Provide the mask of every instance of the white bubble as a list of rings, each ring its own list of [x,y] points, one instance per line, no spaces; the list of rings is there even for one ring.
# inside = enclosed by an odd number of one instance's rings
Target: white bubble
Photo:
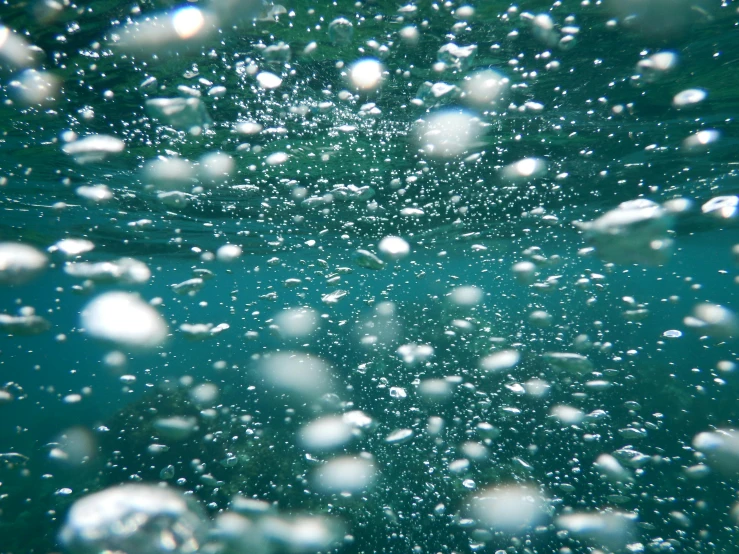
[[[420,34],[417,27],[412,25],[401,28],[399,33],[402,40],[405,45],[412,46],[416,46],[420,39]]]
[[[304,554],[333,550],[345,532],[344,526],[337,520],[322,516],[301,516],[303,517],[289,518],[268,517],[259,521],[259,530],[269,541],[282,546],[281,550],[293,553]]]
[[[598,512],[594,513],[576,512],[558,517],[556,521],[558,527],[566,530],[575,537],[586,541],[612,552],[621,551],[630,541],[635,533],[633,516],[616,512]]]
[[[222,152],[212,152],[202,156],[199,161],[198,173],[200,178],[204,185],[216,185],[224,183],[235,169],[235,162],[231,156]]]
[[[701,207],[701,212],[707,215],[721,219],[729,219],[735,217],[739,209],[739,196],[732,195],[730,196],[718,196],[711,199],[704,203]]]
[[[344,447],[351,439],[353,435],[353,427],[341,416],[326,416],[312,421],[303,427],[300,432],[298,438],[301,445],[307,450],[311,452],[318,452],[334,450]]]
[[[582,422],[585,416],[585,414],[580,410],[571,406],[559,405],[552,408],[551,415],[563,423],[569,425],[576,425]]]
[[[259,133],[263,130],[263,126],[256,122],[250,121],[238,122],[234,127],[234,131],[240,134],[249,135],[255,135]]]
[[[509,485],[484,490],[474,495],[470,500],[471,515],[487,528],[508,533],[517,533],[537,525],[543,521],[546,514],[544,501],[538,491],[528,486]]]
[[[189,295],[191,296],[203,288],[204,284],[204,280],[199,277],[195,277],[176,284],[171,285],[172,290],[177,294],[182,295]]]
[[[174,157],[165,157],[161,156],[146,163],[144,170],[144,182],[152,186],[157,190],[162,190],[166,191],[175,190],[181,190],[186,187],[191,188],[195,181],[195,170],[191,162],[182,158]]]
[[[355,264],[361,267],[370,269],[379,270],[385,267],[385,263],[374,254],[366,250],[358,249],[352,256]]]
[[[188,6],[165,12],[151,15],[126,23],[120,30],[111,37],[112,44],[119,49],[131,52],[156,52],[158,56],[166,55],[170,53],[167,47],[172,46],[180,50],[189,45],[198,45],[212,33],[217,27],[217,18],[211,13],[194,6]]]
[[[115,370],[119,370],[124,369],[128,362],[127,356],[122,352],[114,350],[106,354],[103,359],[103,363],[110,368]]]
[[[543,380],[539,379],[530,379],[523,384],[526,394],[535,398],[542,398],[548,394],[551,387],[549,383]]]
[[[8,242],[2,242],[0,245],[0,285],[14,285],[26,283],[35,277],[46,268],[48,264],[48,260],[45,254],[33,247],[25,244]]]
[[[415,128],[415,134],[418,145],[428,156],[443,158],[450,158],[463,154],[475,146],[482,134],[482,128],[478,118],[465,111],[442,111],[430,115],[426,119],[416,123]]]
[[[93,250],[95,246],[93,242],[86,239],[71,239],[62,239],[48,249],[49,252],[60,252],[66,256],[73,257],[80,255]]]
[[[60,81],[56,76],[48,72],[32,69],[27,69],[22,72],[13,80],[9,84],[9,91],[20,103],[31,106],[36,105],[45,105],[54,103],[60,87]]]
[[[695,106],[705,100],[708,95],[706,91],[702,89],[686,89],[676,94],[673,99],[673,106],[677,108],[683,108]]]
[[[148,281],[151,276],[151,271],[145,263],[132,258],[122,258],[118,260],[107,262],[67,262],[64,267],[64,272],[70,276],[102,283],[115,283],[142,284]]]
[[[26,40],[6,26],[0,25],[0,59],[9,64],[19,68],[28,67],[36,63],[36,52]]]
[[[266,165],[279,165],[285,163],[289,157],[287,153],[281,152],[277,152],[270,154],[265,160]]]
[[[454,10],[453,15],[455,19],[462,20],[468,20],[472,19],[475,15],[475,10],[473,6],[467,5],[463,5]]]
[[[60,541],[65,548],[74,553],[91,552],[135,552],[139,554],[182,554],[195,551],[205,532],[206,525],[198,507],[175,490],[152,485],[126,484],[85,496],[74,503],[68,513],[66,521],[59,535]]]
[[[434,356],[434,349],[432,345],[410,343],[399,346],[396,352],[398,356],[400,356],[407,365],[413,365],[426,362]]]
[[[495,352],[481,359],[479,365],[482,370],[493,373],[512,369],[519,363],[521,356],[517,350],[500,350],[502,351]]]
[[[437,57],[440,63],[444,64],[462,69],[468,69],[472,64],[477,52],[477,45],[460,46],[454,43],[449,43],[440,47],[437,53]]]
[[[536,266],[533,262],[527,261],[522,261],[512,265],[512,271],[516,280],[522,284],[532,284],[536,279]]]
[[[677,66],[679,62],[679,58],[676,53],[668,51],[662,51],[654,54],[645,59],[639,61],[637,65],[637,72],[646,82],[650,83],[658,81],[674,70]]]
[[[149,116],[175,128],[191,131],[195,129],[201,129],[208,126],[212,121],[206,110],[204,103],[198,98],[193,97],[185,98],[156,98],[146,100],[145,105],[146,110]]]
[[[172,26],[178,38],[185,40],[190,39],[198,35],[202,30],[206,23],[206,18],[203,12],[198,7],[190,6],[176,10],[172,16]]]
[[[414,435],[414,431],[411,429],[397,429],[385,437],[385,442],[389,444],[401,444],[406,442],[410,440]]]
[[[97,446],[95,439],[90,431],[81,427],[74,427],[65,431],[56,441],[59,445],[50,452],[49,457],[57,461],[73,466],[77,466],[86,463],[95,455]],[[81,395],[67,395],[78,397],[77,401],[81,400]]]
[[[108,186],[100,184],[101,185],[96,185],[88,186],[84,185],[76,188],[75,193],[82,198],[93,204],[102,204],[108,202],[114,198],[113,191]]]
[[[176,417],[160,418],[154,421],[153,426],[156,431],[160,434],[162,438],[169,440],[178,441],[184,440],[192,434],[196,426],[196,422],[194,418]]]
[[[331,391],[331,374],[329,365],[321,359],[306,353],[298,352],[277,352],[265,356],[258,364],[259,370],[267,383],[286,392],[292,392],[307,396],[318,396]]]
[[[510,80],[500,73],[494,70],[488,69],[473,73],[465,78],[462,85],[463,93],[462,97],[465,102],[480,109],[489,108],[504,108],[510,85]]]
[[[312,335],[317,330],[319,323],[319,315],[316,311],[309,308],[290,308],[279,313],[275,318],[275,322],[281,335],[286,338],[291,339],[303,339]]]
[[[198,408],[212,407],[219,397],[220,392],[218,387],[212,383],[203,383],[191,389],[189,393],[190,398]]]
[[[506,166],[503,170],[503,176],[508,179],[514,181],[531,179],[543,177],[547,171],[548,165],[546,161],[540,158],[525,158]]]
[[[378,246],[378,251],[382,257],[388,260],[399,260],[408,256],[410,252],[410,245],[403,238],[395,236],[385,236],[380,242]]]
[[[369,459],[344,456],[331,460],[315,471],[313,478],[317,488],[324,493],[358,493],[364,491],[371,486],[376,477],[377,471],[373,462]]]
[[[226,244],[219,247],[216,253],[216,257],[218,261],[226,263],[232,262],[236,260],[241,257],[242,253],[242,249],[239,245],[233,244]]]
[[[594,466],[599,473],[605,478],[612,482],[622,483],[632,481],[633,477],[629,471],[621,465],[616,458],[609,454],[602,454],[594,461]]]
[[[267,90],[277,89],[282,83],[282,79],[278,76],[270,72],[260,72],[257,76],[257,81],[260,87]]]
[[[561,352],[547,352],[543,354],[543,359],[556,369],[561,371],[570,372],[577,374],[585,374],[593,371],[593,364],[587,357],[577,353]]]
[[[685,150],[689,152],[697,152],[704,151],[706,148],[715,143],[721,138],[721,131],[710,129],[699,131],[685,138],[682,145]]]
[[[377,60],[373,59],[365,59],[357,62],[352,65],[349,70],[349,78],[354,88],[359,91],[366,92],[377,90],[380,86],[382,81],[384,68],[382,64]]]
[[[671,253],[672,242],[668,235],[674,223],[674,215],[659,205],[647,199],[638,199],[621,203],[617,208],[610,211],[592,222],[574,222],[584,233],[589,242],[595,246],[597,254],[605,260],[620,263],[643,263],[651,265],[658,265],[667,261]]]
[[[87,304],[81,314],[81,326],[92,336],[99,339],[110,341],[126,346],[151,348],[160,345],[166,338],[168,331],[167,324],[160,314],[151,306],[145,302],[137,295],[123,292],[108,292],[100,295]]]
[[[697,330],[702,333],[722,339],[735,337],[739,331],[739,320],[734,312],[724,306],[708,303],[702,303],[695,306],[691,316],[685,318],[684,323],[688,326]]]
[[[477,287],[473,286],[461,286],[456,288],[450,293],[449,298],[452,304],[459,307],[472,307],[476,306],[482,302],[484,297],[484,291]]]
[[[447,379],[425,379],[421,381],[418,390],[420,395],[429,401],[436,402],[443,402],[451,399],[453,392],[452,385]]]

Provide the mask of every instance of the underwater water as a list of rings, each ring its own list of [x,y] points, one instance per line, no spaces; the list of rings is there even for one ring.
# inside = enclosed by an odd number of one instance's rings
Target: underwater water
[[[282,4],[248,0],[93,2],[34,0],[0,5],[0,553],[140,554],[421,553],[737,552],[739,525],[739,377],[738,364],[739,164],[739,4],[729,0],[633,0],[434,2],[346,1]]]

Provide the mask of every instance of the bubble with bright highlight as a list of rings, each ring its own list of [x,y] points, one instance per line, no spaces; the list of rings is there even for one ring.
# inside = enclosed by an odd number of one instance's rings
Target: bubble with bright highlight
[[[363,59],[353,64],[349,71],[349,78],[353,87],[358,91],[367,92],[375,91],[381,86],[383,75],[384,67],[378,60],[372,59]]]

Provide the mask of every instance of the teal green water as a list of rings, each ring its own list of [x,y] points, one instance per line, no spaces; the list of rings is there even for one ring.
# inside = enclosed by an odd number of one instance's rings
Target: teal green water
[[[739,193],[736,173],[739,45],[736,3],[680,0],[488,3],[373,2],[267,5],[246,1],[54,3],[0,3],[0,210],[0,484],[0,553],[101,553],[528,552],[736,552],[739,462],[736,295]],[[399,253],[379,243],[387,236],[402,237]]]

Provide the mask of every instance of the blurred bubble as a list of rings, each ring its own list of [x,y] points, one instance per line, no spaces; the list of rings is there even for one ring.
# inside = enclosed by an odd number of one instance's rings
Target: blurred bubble
[[[331,22],[328,27],[329,40],[335,45],[345,45],[351,42],[354,32],[353,24],[347,18],[340,17]]]
[[[513,368],[519,363],[521,356],[519,352],[515,350],[502,350],[488,355],[482,358],[479,363],[479,367],[484,371],[492,373],[509,370]]]
[[[331,370],[327,363],[321,359],[310,354],[299,352],[276,352],[264,356],[258,363],[259,370],[265,381],[270,385],[285,392],[290,392],[313,397],[317,397],[330,391],[332,387],[331,382]]]
[[[590,513],[578,512],[559,516],[556,520],[557,527],[564,529],[577,538],[600,548],[604,548],[613,552],[622,550],[633,540],[636,532],[635,525],[636,517],[625,513],[603,511]]]
[[[382,239],[378,245],[378,251],[383,258],[394,261],[403,259],[410,254],[410,245],[403,238],[394,236],[387,236]]]
[[[483,301],[484,295],[484,291],[478,287],[472,286],[461,286],[452,290],[452,291],[449,295],[449,299],[452,304],[459,307],[465,307],[467,308],[477,306]]]
[[[199,408],[212,407],[216,402],[220,394],[219,388],[214,383],[203,383],[192,388],[189,392],[189,396],[193,403]]]
[[[377,471],[374,463],[369,459],[350,456],[342,456],[331,460],[314,472],[313,480],[318,490],[325,493],[358,493],[364,491],[371,486],[376,477]]]
[[[199,160],[198,171],[199,178],[204,185],[213,186],[222,184],[228,180],[235,167],[235,162],[231,156],[222,152],[212,152],[202,156]]]
[[[673,98],[672,103],[674,107],[679,108],[693,107],[704,101],[708,95],[706,91],[702,89],[686,89],[676,94]]]
[[[637,73],[645,82],[650,83],[657,82],[676,69],[679,63],[679,58],[676,53],[669,51],[662,51],[651,55],[648,57],[639,61],[636,68]]]
[[[319,315],[316,311],[309,308],[289,308],[279,313],[275,318],[275,322],[281,335],[288,339],[304,339],[312,335],[318,329],[319,323]]]
[[[147,16],[127,23],[119,30],[110,36],[110,43],[117,48],[130,52],[154,52],[159,55],[172,54],[176,52],[175,48],[182,50],[185,46],[201,44],[217,28],[217,18],[211,13],[194,6],[185,6],[171,11]],[[168,51],[167,47],[172,47],[172,53]]]
[[[493,108],[494,109],[501,109],[505,108],[510,85],[510,80],[499,72],[491,69],[475,72],[465,77],[462,86],[463,93],[462,98],[464,102],[479,109]]]
[[[354,63],[349,70],[349,78],[353,87],[357,90],[363,92],[368,92],[377,90],[380,86],[382,81],[384,68],[382,64],[377,60],[373,59],[365,59]]]
[[[175,417],[161,418],[154,421],[153,427],[164,439],[176,441],[181,441],[186,439],[192,434],[196,427],[196,422],[194,418],[190,418],[174,416]]]
[[[473,496],[469,501],[472,516],[482,525],[490,529],[512,534],[521,532],[540,524],[546,519],[546,504],[538,491],[532,487],[516,485],[506,485],[483,490]]]
[[[646,199],[639,199],[622,203],[593,222],[575,222],[576,226],[583,230],[587,239],[596,247],[596,252],[605,260],[620,263],[641,263],[656,265],[666,262],[671,252],[672,242],[668,235],[674,223],[674,216],[658,204]]]
[[[416,140],[420,149],[431,157],[446,158],[454,157],[463,154],[475,146],[483,133],[479,119],[468,112],[460,111],[444,111],[435,113],[416,123],[415,128]]]
[[[708,303],[700,303],[694,307],[692,315],[684,319],[684,324],[694,329],[703,334],[720,339],[732,338],[737,335],[739,328],[739,320],[734,312],[724,306]]]
[[[122,153],[125,148],[125,143],[116,137],[105,135],[90,135],[67,143],[62,146],[62,149],[65,154],[72,156],[77,163],[82,164],[93,162],[100,162],[112,155]]]
[[[239,245],[233,244],[226,244],[221,246],[220,246],[216,252],[216,259],[221,262],[225,263],[229,263],[234,261],[240,258],[242,254],[242,249]]]
[[[86,305],[81,312],[80,323],[90,336],[100,339],[117,343],[124,346],[150,348],[158,346],[164,342],[168,332],[168,326],[160,314],[151,306],[145,302],[137,295],[123,292],[107,292],[98,296]]]
[[[260,87],[266,90],[270,90],[278,88],[282,83],[282,78],[270,72],[260,72],[257,76],[257,81]]]
[[[48,263],[48,259],[46,255],[32,246],[20,243],[6,242],[0,242],[0,285],[16,285],[23,284],[33,279],[46,269]]]
[[[38,52],[21,36],[6,26],[0,25],[0,61],[15,68],[26,68],[35,65]]]
[[[701,213],[720,219],[730,219],[735,217],[739,211],[739,196],[732,195],[730,196],[718,196],[711,199],[704,203],[701,207]]]
[[[708,129],[697,132],[694,134],[689,136],[683,141],[682,146],[685,151],[691,153],[697,153],[704,152],[708,147],[717,142],[721,137],[721,133],[717,130]]]
[[[205,106],[200,99],[191,97],[192,98],[159,98],[149,99],[145,101],[146,110],[149,116],[175,128],[190,131],[204,128],[210,125],[212,121],[206,110]]]
[[[539,178],[545,175],[547,171],[547,162],[539,158],[525,158],[507,166],[503,170],[503,176],[510,180],[515,181]]]
[[[559,405],[552,408],[551,415],[562,423],[568,425],[577,425],[583,421],[585,414],[580,410],[571,406]]]
[[[317,452],[335,450],[344,447],[351,439],[353,435],[353,426],[346,422],[344,417],[340,416],[326,416],[314,420],[305,425],[300,431],[298,436],[299,442],[305,449],[311,452]]]
[[[22,72],[13,80],[9,84],[9,91],[14,98],[20,103],[26,105],[44,105],[56,103],[61,84],[58,78],[49,72],[32,69],[27,69]]]
[[[152,485],[126,484],[85,496],[75,502],[69,511],[64,525],[59,534],[60,543],[73,554],[87,554],[91,552],[121,552],[141,554],[184,554],[196,551],[207,529],[204,517],[197,505],[175,490]]]
[[[56,461],[71,466],[78,466],[87,462],[94,457],[97,449],[97,445],[94,437],[90,431],[81,427],[74,427],[63,432],[56,441],[58,445],[50,451],[49,457]]]
[[[144,167],[143,174],[144,182],[158,190],[166,191],[187,189],[192,187],[195,182],[195,171],[192,163],[187,160],[176,157],[167,157],[161,156],[147,162]]]

